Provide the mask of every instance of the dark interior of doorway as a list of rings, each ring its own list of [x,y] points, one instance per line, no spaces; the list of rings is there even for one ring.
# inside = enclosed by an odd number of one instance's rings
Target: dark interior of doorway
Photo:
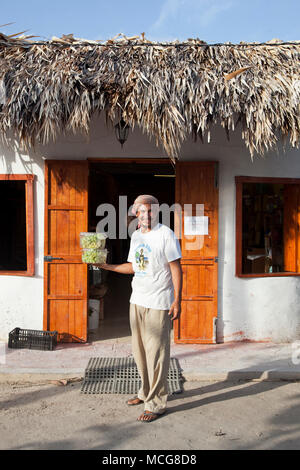
[[[2,226],[3,228],[0,233],[0,270],[7,271],[27,271],[26,232],[26,200],[25,181],[9,181],[5,180],[0,182],[0,201]]]
[[[171,206],[175,201],[175,171],[171,163],[165,162],[152,163],[142,162],[90,162],[89,183],[89,231],[95,231],[98,223],[101,219],[96,213],[98,205],[105,203],[112,204],[116,210],[116,219],[119,220],[119,196],[127,196],[127,203],[128,209],[133,203],[135,198],[140,194],[151,194],[158,198],[160,204],[164,203]],[[130,336],[129,317],[129,301],[131,293],[131,286],[132,276],[114,273],[110,271],[98,270],[90,266],[89,271],[89,298],[101,299],[99,328],[88,330],[88,341],[111,340],[124,340]],[[121,240],[118,235],[115,239],[109,239],[106,244],[109,251],[108,262],[113,264],[126,263],[130,244],[130,237]],[[171,216],[169,228],[174,229],[174,220]],[[119,234],[117,222],[117,235]]]

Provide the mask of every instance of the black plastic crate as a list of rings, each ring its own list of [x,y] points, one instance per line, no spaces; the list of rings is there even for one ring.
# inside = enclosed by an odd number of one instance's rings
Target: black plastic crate
[[[57,344],[58,331],[49,331],[35,330],[16,328],[10,332],[9,335],[8,347],[11,348],[20,349],[25,348],[29,349],[48,350],[53,350]]]

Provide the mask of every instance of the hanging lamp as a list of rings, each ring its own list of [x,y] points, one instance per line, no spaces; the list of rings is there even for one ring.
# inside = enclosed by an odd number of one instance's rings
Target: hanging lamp
[[[115,126],[115,132],[117,140],[119,141],[122,147],[126,141],[128,137],[129,131],[129,125],[121,118],[117,124]]]

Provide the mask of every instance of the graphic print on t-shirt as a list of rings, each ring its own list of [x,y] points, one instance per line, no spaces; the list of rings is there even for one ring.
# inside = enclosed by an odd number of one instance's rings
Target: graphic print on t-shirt
[[[136,270],[136,274],[146,274],[149,266],[149,255],[151,251],[151,249],[148,245],[143,243],[143,244],[138,245],[136,249],[135,256]]]

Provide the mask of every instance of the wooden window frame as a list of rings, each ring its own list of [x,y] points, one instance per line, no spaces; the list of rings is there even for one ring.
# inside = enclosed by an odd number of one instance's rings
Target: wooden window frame
[[[286,272],[264,273],[251,273],[243,274],[242,269],[242,197],[243,183],[258,183],[281,184],[296,184],[300,185],[300,178],[263,177],[235,176],[236,192],[236,276],[242,278],[272,277],[279,277],[300,276],[300,272]]]
[[[25,276],[34,276],[35,272],[34,251],[35,253],[34,240],[34,203],[33,192],[34,174],[0,174],[0,181],[25,181],[25,194],[26,216],[26,242],[27,264],[27,270],[18,271],[8,270],[0,270],[0,275]]]

